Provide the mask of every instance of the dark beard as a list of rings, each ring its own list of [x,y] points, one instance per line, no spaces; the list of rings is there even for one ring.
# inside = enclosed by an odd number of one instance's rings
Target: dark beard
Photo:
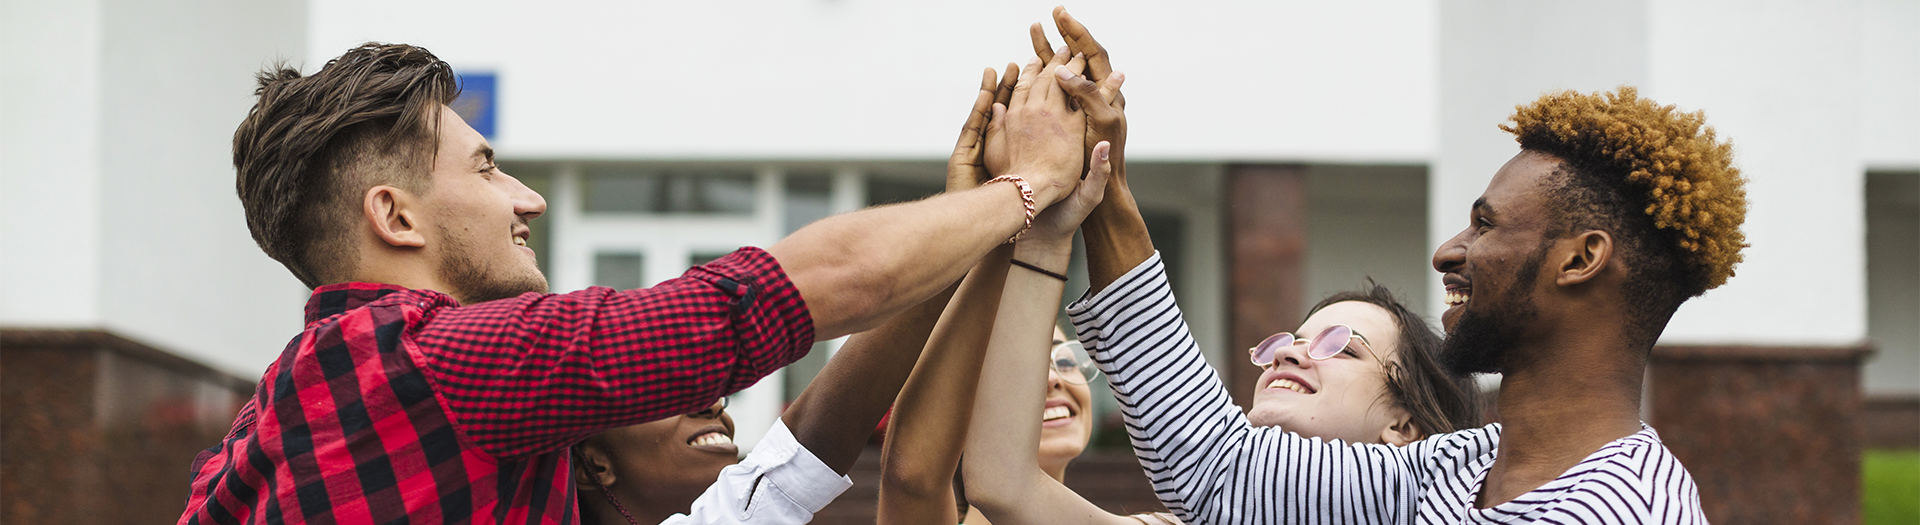
[[[1530,294],[1546,253],[1546,246],[1542,247],[1521,265],[1518,276],[1513,279],[1514,285],[1497,303],[1493,301],[1482,302],[1487,307],[1479,310],[1467,307],[1448,332],[1440,357],[1441,365],[1451,373],[1461,375],[1480,373],[1502,373],[1524,327],[1537,319],[1539,311]]]
[[[518,296],[527,292],[544,293],[548,292],[548,282],[538,269],[523,275],[507,275],[505,271],[492,269],[472,256],[472,246],[443,227],[441,237],[447,241],[447,247],[440,261],[439,271],[444,282],[453,289],[445,290],[463,305],[469,305]]]

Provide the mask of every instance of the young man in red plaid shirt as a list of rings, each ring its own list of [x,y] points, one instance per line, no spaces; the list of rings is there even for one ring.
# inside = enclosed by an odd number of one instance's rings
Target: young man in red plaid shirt
[[[193,490],[181,523],[577,523],[567,450],[572,443],[604,430],[698,410],[801,357],[813,341],[868,329],[947,288],[991,249],[1030,225],[1034,213],[1068,196],[1081,174],[1083,116],[1066,108],[1055,88],[1016,88],[1003,114],[1005,184],[991,183],[917,202],[834,216],[803,229],[768,249],[745,248],[650,289],[619,291],[602,288],[552,295],[527,246],[528,222],[545,211],[545,200],[496,167],[490,146],[446,106],[457,92],[450,67],[422,48],[368,43],[334,60],[309,77],[284,67],[260,74],[259,100],[234,136],[237,184],[250,231],[263,250],[312,288],[304,329],[269,368],[227,437],[194,460]]]

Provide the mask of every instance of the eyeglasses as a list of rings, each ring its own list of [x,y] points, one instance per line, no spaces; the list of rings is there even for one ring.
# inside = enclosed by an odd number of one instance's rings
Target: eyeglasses
[[[1341,353],[1351,341],[1358,340],[1361,347],[1373,353],[1365,338],[1353,332],[1351,328],[1345,325],[1332,325],[1322,331],[1312,339],[1297,339],[1291,332],[1282,332],[1273,335],[1249,350],[1251,363],[1264,367],[1274,364],[1276,355],[1281,348],[1303,344],[1309,345],[1306,355],[1313,360],[1325,360]]]
[[[1100,372],[1096,365],[1091,359],[1082,343],[1078,341],[1068,341],[1054,345],[1051,354],[1052,369],[1065,381],[1072,384],[1083,385],[1090,383]]]

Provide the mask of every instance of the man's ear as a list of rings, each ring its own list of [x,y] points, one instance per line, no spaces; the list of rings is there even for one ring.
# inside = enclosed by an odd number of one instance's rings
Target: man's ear
[[[1598,276],[1610,263],[1615,245],[1609,233],[1601,230],[1586,230],[1557,243],[1564,250],[1556,271],[1556,284],[1566,286],[1589,282]]]
[[[1404,446],[1424,438],[1425,434],[1419,429],[1417,424],[1411,421],[1411,415],[1404,408],[1392,407],[1389,411],[1388,415],[1393,418],[1393,423],[1381,431],[1381,442],[1396,446]]]
[[[424,247],[426,240],[421,230],[421,224],[417,221],[419,214],[417,199],[409,192],[392,186],[378,185],[367,190],[363,200],[363,216],[378,239],[390,245],[400,247]]]
[[[598,490],[603,487],[610,488],[616,484],[617,477],[612,466],[612,459],[599,447],[588,443],[579,444],[579,453],[576,457],[576,463],[573,473],[574,483],[582,490]]]

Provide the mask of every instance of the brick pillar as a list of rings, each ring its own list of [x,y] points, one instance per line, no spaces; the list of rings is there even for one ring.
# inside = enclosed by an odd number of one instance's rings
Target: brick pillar
[[[1695,478],[1706,517],[1717,525],[1755,523],[1858,524],[1861,498],[1861,409],[1860,362],[1869,351],[1863,348],[1812,347],[1660,346],[1652,353],[1649,396],[1650,418],[1666,445]]]
[[[5,503],[0,506],[0,523],[65,523],[172,524],[181,516],[189,491],[189,469],[197,451],[219,444],[239,407],[251,396],[255,384],[100,330],[0,329],[0,484]]]
[[[1245,362],[1245,351],[1271,334],[1296,329],[1302,317],[1307,239],[1307,179],[1304,167],[1295,165],[1234,165],[1228,167],[1226,188],[1230,281],[1228,290],[1230,347],[1227,358],[1227,384],[1234,401],[1244,410],[1250,406],[1252,391],[1261,371]]]

